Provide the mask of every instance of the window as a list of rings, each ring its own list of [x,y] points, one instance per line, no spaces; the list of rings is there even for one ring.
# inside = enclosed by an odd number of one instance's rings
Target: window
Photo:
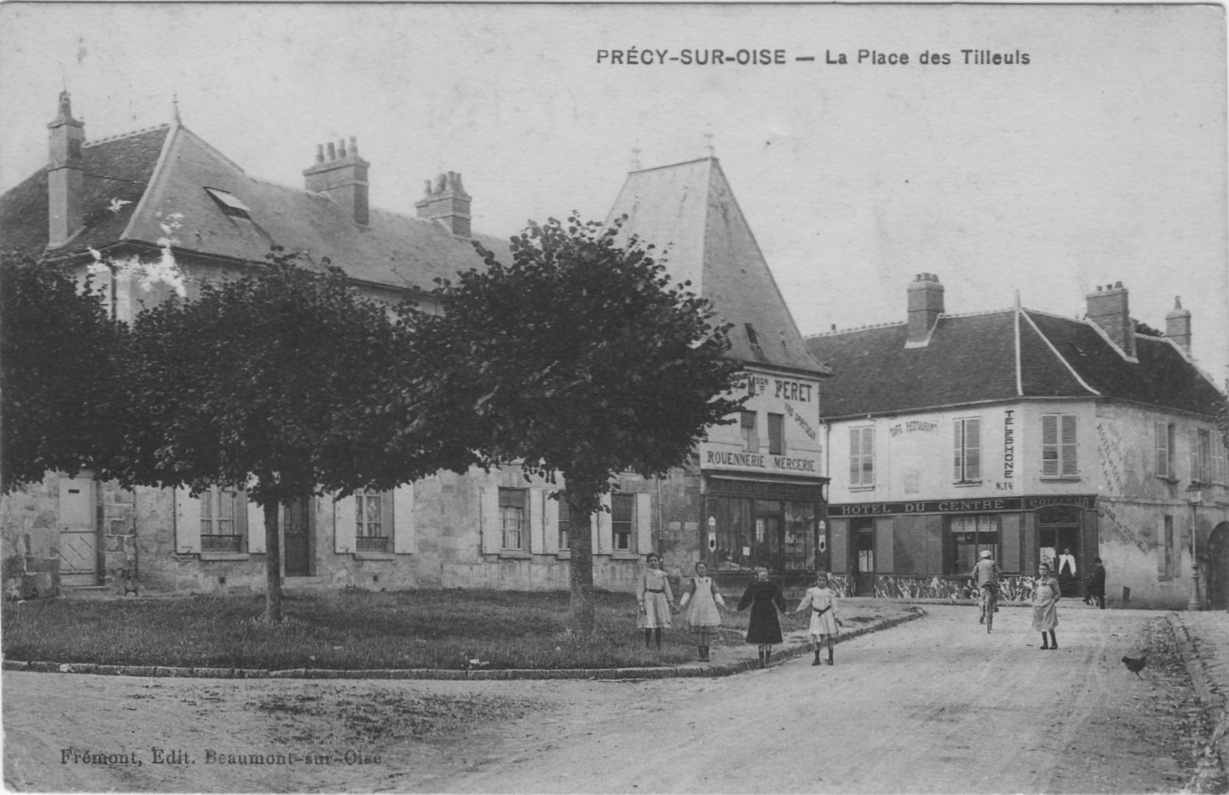
[[[874,427],[851,429],[850,446],[850,486],[855,487],[869,487],[874,485]]]
[[[954,425],[954,480],[959,483],[981,482],[980,445],[980,418],[956,419]]]
[[[613,538],[612,549],[616,552],[629,552],[634,550],[632,543],[633,533],[635,522],[635,494],[612,494],[611,506],[612,516],[612,534]]]
[[[768,413],[768,420],[769,448],[769,455],[785,455],[784,427],[784,415],[780,414]]]
[[[1214,438],[1211,440],[1212,452],[1213,476],[1214,482],[1222,484],[1229,483],[1229,456],[1227,456],[1227,451],[1222,439]]]
[[[528,538],[527,507],[528,489],[500,488],[498,496],[503,548],[509,550],[526,550]]]
[[[230,216],[250,219],[251,215],[250,209],[240,200],[229,192],[218,189],[205,187],[205,190],[217,203],[224,213]]]
[[[1191,475],[1190,479],[1194,482],[1205,483],[1211,482],[1212,468],[1211,433],[1207,430],[1193,429],[1191,439],[1192,444],[1191,453]]]
[[[1172,456],[1174,429],[1174,424],[1158,421],[1155,425],[1155,432],[1156,452],[1155,457],[1156,473],[1158,477],[1167,478],[1173,478]]]
[[[201,547],[202,552],[241,552],[245,533],[246,501],[244,493],[233,489],[213,487],[199,495]]]
[[[1042,477],[1078,477],[1077,454],[1076,415],[1042,415]]]
[[[948,517],[949,528],[952,544],[952,568],[947,574],[966,574],[970,572],[977,561],[982,550],[989,550],[996,561],[1000,559],[1000,519],[998,515],[969,515]]]
[[[566,494],[560,492],[558,502],[558,550],[563,551],[569,549],[570,517],[570,509],[566,501]]]
[[[759,448],[759,443],[757,429],[757,414],[753,411],[741,411],[741,431],[744,450],[750,452],[758,452]]]
[[[1158,574],[1162,577],[1173,577],[1175,573],[1175,563],[1174,530],[1173,517],[1167,515],[1163,517],[1162,536],[1159,540],[1158,560],[1159,566]]]
[[[360,491],[355,493],[356,509],[356,550],[361,552],[365,551],[388,552],[389,537],[392,526],[392,505],[391,492]]]

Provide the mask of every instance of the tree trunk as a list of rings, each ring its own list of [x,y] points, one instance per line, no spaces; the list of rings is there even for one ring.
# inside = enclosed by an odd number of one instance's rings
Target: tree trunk
[[[572,528],[569,535],[570,568],[570,611],[573,631],[586,634],[593,632],[595,625],[591,522],[593,506],[599,502],[594,495],[572,491],[573,484],[569,483],[566,493],[569,509],[569,516]]]
[[[266,540],[266,600],[265,621],[272,624],[280,624],[282,620],[282,594],[280,538],[278,521],[279,515],[279,501],[268,497],[269,501],[263,507],[264,513]]]

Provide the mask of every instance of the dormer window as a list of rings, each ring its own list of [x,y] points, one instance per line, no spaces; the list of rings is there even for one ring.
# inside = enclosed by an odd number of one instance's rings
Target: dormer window
[[[205,190],[215,201],[227,216],[251,219],[251,214],[250,210],[242,201],[232,194],[226,191],[218,189],[205,187]]]

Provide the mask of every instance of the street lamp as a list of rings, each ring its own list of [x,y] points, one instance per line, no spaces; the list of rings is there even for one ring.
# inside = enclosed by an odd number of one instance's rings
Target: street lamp
[[[1202,603],[1199,597],[1198,582],[1199,574],[1197,552],[1197,509],[1202,500],[1201,488],[1195,483],[1191,483],[1186,490],[1186,495],[1192,509],[1191,538],[1192,574],[1191,596],[1187,607],[1188,611],[1202,611]]]

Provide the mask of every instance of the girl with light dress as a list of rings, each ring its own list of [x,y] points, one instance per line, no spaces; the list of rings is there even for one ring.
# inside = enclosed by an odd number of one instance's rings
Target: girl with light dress
[[[821,666],[821,647],[826,644],[828,653],[827,660],[828,665],[834,665],[833,654],[834,637],[844,623],[839,620],[837,607],[838,603],[836,592],[829,588],[827,573],[817,572],[815,586],[807,590],[799,606],[790,614],[795,614],[810,609],[810,621],[809,630],[812,640],[815,644],[815,655],[812,666]]]
[[[698,660],[704,662],[709,662],[710,639],[719,629],[721,622],[718,606],[725,610],[726,605],[714,582],[708,575],[707,565],[703,562],[697,562],[695,566],[695,576],[690,579],[680,602],[680,610],[686,610],[685,617],[691,631],[695,637],[698,649]]]
[[[655,639],[657,650],[661,649],[661,629],[671,627],[671,606],[674,600],[668,579],[661,568],[662,564],[661,557],[655,553],[650,553],[647,558],[647,566],[638,577],[636,590],[639,607],[637,626],[644,630],[646,648],[650,647],[651,641]]]
[[[1058,623],[1056,605],[1060,598],[1061,593],[1058,580],[1051,576],[1049,566],[1043,563],[1039,567],[1039,574],[1035,580],[1032,604],[1033,610],[1033,629],[1042,633],[1042,643],[1041,650],[1058,649],[1055,633],[1055,628]]]

